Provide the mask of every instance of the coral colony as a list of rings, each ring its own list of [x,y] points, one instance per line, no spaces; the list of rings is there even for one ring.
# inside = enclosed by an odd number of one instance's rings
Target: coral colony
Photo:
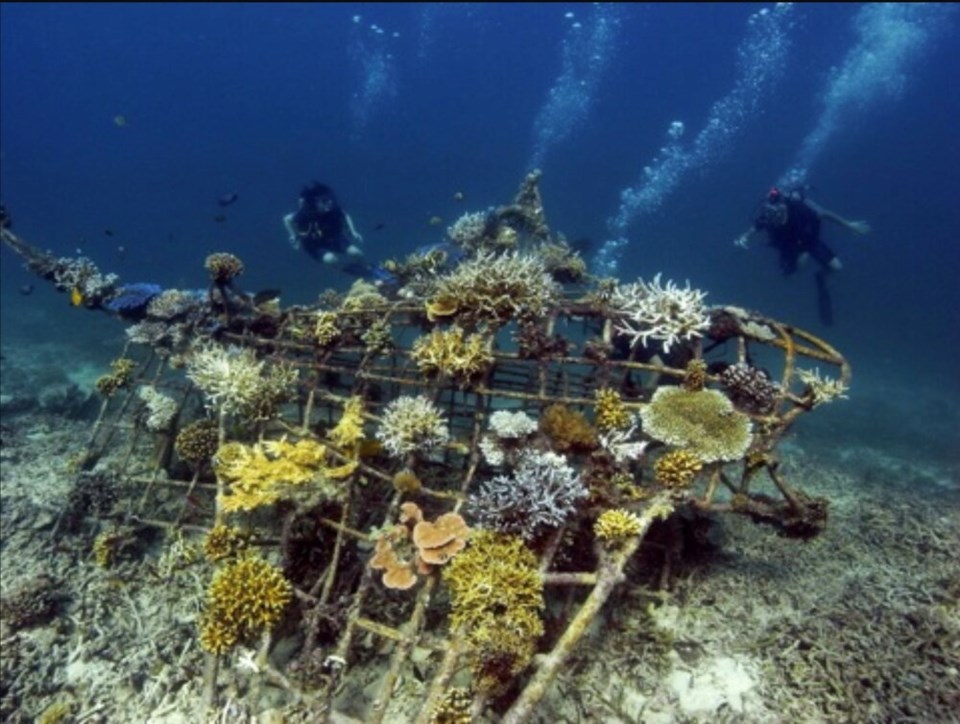
[[[93,529],[85,544],[106,575],[116,565],[143,565],[170,584],[185,575],[206,589],[192,604],[197,614],[184,649],[207,657],[196,676],[199,708],[228,718],[257,715],[262,687],[269,685],[290,715],[325,720],[346,711],[364,721],[464,722],[494,713],[507,723],[530,721],[587,631],[602,628],[604,603],[625,578],[624,569],[654,529],[657,550],[674,547],[707,514],[742,515],[795,539],[815,537],[826,524],[827,502],[795,490],[780,471],[774,447],[800,414],[846,395],[850,366],[832,347],[806,332],[737,307],[706,307],[705,292],[654,277],[629,283],[591,277],[578,254],[547,226],[534,171],[509,205],[467,214],[448,229],[448,251],[417,253],[384,263],[394,283],[379,287],[358,281],[348,292],[325,291],[314,306],[261,305],[239,285],[244,262],[226,252],[211,254],[196,275],[206,292],[121,283],[86,259],[54,258],[4,228],[3,239],[38,274],[85,308],[106,312],[128,326],[124,350],[96,384],[103,405],[58,529],[63,537]],[[40,586],[28,603],[9,599],[17,621],[51,615],[50,589]],[[750,366],[761,350],[769,373]]]

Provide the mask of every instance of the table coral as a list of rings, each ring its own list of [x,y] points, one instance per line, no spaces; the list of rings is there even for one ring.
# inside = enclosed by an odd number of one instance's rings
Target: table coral
[[[752,442],[751,425],[749,417],[735,410],[730,400],[719,391],[707,389],[691,391],[678,387],[660,387],[655,392],[649,404],[641,409],[644,432],[656,440],[686,449],[704,462],[735,460],[742,458]]]

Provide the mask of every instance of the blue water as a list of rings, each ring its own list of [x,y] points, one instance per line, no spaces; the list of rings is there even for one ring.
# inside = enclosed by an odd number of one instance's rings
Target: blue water
[[[321,289],[347,280],[289,248],[279,219],[294,207],[300,185],[314,178],[331,184],[358,224],[371,257],[394,256],[441,238],[444,228],[462,213],[508,202],[531,165],[542,167],[545,208],[553,229],[607,249],[625,281],[658,273],[709,291],[708,302],[749,306],[824,336],[851,358],[857,384],[918,384],[955,396],[959,391],[956,363],[960,337],[960,214],[957,210],[960,112],[958,15],[945,6],[827,5],[782,7],[741,4],[646,5],[90,4],[0,5],[0,192],[21,236],[70,256],[78,249],[125,279],[191,288],[205,285],[204,258],[211,251],[230,250],[246,261],[245,288],[281,287],[284,302],[309,302]],[[846,265],[833,282],[837,321],[828,329],[817,319],[812,268],[786,280],[779,275],[775,254],[759,240],[745,253],[731,243],[749,225],[752,209],[770,184],[799,169],[818,202],[852,219],[867,219],[874,231],[862,239],[830,226],[824,234]],[[46,337],[104,330],[43,285],[28,297],[16,291],[31,278],[4,249],[0,293],[5,344],[17,322],[42,318]],[[240,197],[224,211],[216,199],[229,192]]]

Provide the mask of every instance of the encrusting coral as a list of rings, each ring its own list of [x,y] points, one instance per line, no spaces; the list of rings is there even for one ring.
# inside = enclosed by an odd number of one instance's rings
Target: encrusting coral
[[[251,639],[260,632],[275,625],[292,597],[292,588],[279,569],[261,558],[249,555],[226,565],[215,574],[207,592],[207,604],[200,621],[200,642],[204,649],[215,654],[223,654],[237,643]]]
[[[391,402],[384,411],[376,437],[381,441],[388,452],[395,457],[402,457],[415,451],[429,450],[445,443],[449,438],[449,431],[441,413],[430,400],[422,396],[400,396]]]
[[[640,409],[644,432],[656,440],[686,449],[704,462],[737,460],[743,457],[752,442],[750,418],[734,409],[730,400],[719,391],[707,389],[692,391],[679,387],[661,387],[656,390],[649,404]]]
[[[540,613],[544,609],[543,582],[537,567],[537,559],[519,538],[482,531],[475,535],[467,549],[458,554],[443,570],[443,579],[450,591],[452,608],[450,616],[451,630],[462,632],[470,650],[470,657],[476,685],[480,690],[495,690],[506,684],[526,667],[535,653],[537,639],[544,633]]]

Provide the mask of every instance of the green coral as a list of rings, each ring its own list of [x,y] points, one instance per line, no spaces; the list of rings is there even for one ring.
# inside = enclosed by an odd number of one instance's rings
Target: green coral
[[[744,456],[752,441],[750,418],[734,409],[730,400],[719,391],[707,389],[693,391],[678,387],[659,387],[650,401],[641,411],[644,432],[656,440],[685,449],[704,462],[739,459]]]
[[[495,690],[508,683],[527,666],[535,653],[537,640],[544,633],[540,613],[544,609],[543,582],[538,570],[536,557],[519,538],[480,531],[472,540],[468,548],[457,555],[443,570],[443,578],[450,590],[452,605],[450,620],[452,629],[462,631],[471,650],[472,666],[478,688],[485,690]]]

